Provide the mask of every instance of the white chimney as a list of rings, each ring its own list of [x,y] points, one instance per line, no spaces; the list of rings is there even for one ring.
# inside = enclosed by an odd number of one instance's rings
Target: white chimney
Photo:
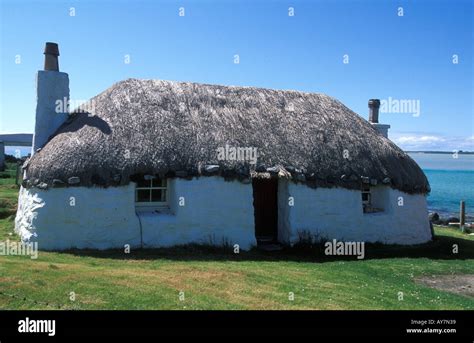
[[[382,135],[386,138],[388,138],[388,130],[391,126],[387,124],[380,124],[378,120],[379,118],[380,99],[371,99],[368,101],[369,113],[369,123],[371,123],[374,128]]]
[[[69,84],[68,73],[59,72],[58,58],[59,54],[58,44],[47,42],[44,50],[45,58],[44,69],[37,72],[37,100],[34,135],[33,140],[32,155],[46,144],[49,138],[68,118]]]

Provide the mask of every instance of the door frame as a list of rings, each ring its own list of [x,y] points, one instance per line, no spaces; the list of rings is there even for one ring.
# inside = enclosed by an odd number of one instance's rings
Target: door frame
[[[279,183],[277,178],[264,179],[254,178],[252,180],[254,219],[254,226],[255,236],[258,243],[270,242],[274,243],[278,242],[279,225],[278,202]]]

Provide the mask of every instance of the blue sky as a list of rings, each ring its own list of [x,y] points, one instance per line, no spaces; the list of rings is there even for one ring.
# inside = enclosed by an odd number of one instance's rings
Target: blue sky
[[[21,1],[1,0],[0,133],[32,132],[34,125],[35,97],[35,72],[42,68],[44,43],[49,40],[60,44],[60,69],[69,74],[72,101],[86,100],[106,89],[116,82],[130,77],[263,87],[325,93],[336,98],[366,119],[368,111],[367,100],[373,98],[419,104],[419,117],[408,111],[394,110],[381,114],[380,121],[392,125],[388,136],[406,150],[474,150],[473,69],[473,2],[467,0],[417,1],[169,1]],[[126,55],[130,56],[130,64],[125,63]],[[458,63],[453,63],[453,55],[457,55]],[[294,8],[294,16],[290,16],[290,7]],[[235,55],[239,56],[240,63],[235,63]]]

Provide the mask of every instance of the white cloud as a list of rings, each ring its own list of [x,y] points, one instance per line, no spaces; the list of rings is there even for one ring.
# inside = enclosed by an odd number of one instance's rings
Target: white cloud
[[[411,144],[424,143],[443,142],[445,141],[445,139],[441,137],[433,136],[401,136],[393,140],[397,143],[402,144],[410,143]]]
[[[389,134],[390,139],[404,150],[421,150],[444,151],[462,150],[467,151],[474,151],[474,136],[464,137],[449,137],[441,135],[429,133],[398,133],[394,132],[393,134]]]

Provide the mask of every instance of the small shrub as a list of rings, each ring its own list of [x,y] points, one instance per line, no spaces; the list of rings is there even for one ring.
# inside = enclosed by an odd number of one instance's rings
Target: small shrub
[[[221,249],[232,249],[232,245],[230,241],[227,237],[222,237],[219,244],[214,234],[212,235],[210,235],[209,242],[209,246],[213,247],[217,247]],[[206,246],[206,244],[203,244],[203,246]]]
[[[319,234],[314,234],[307,230],[298,230],[298,241],[294,244],[293,249],[296,250],[310,250],[323,251],[324,247],[324,243],[328,240]]]

